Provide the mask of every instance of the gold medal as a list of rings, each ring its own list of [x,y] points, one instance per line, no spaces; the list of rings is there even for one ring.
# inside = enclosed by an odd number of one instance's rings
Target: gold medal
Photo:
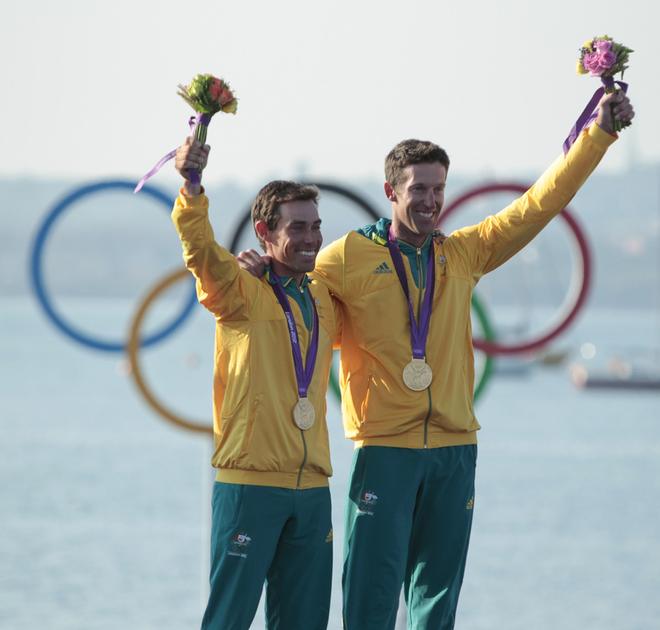
[[[428,388],[432,380],[432,371],[430,366],[422,359],[413,358],[405,367],[403,371],[403,381],[408,388],[414,391],[422,391]]]
[[[315,419],[315,411],[313,406],[307,397],[299,398],[293,410],[293,418],[297,427],[304,431],[307,430],[313,426]]]

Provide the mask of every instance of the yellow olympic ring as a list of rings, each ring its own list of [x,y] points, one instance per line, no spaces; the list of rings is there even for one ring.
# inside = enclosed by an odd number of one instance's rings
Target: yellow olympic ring
[[[130,374],[140,392],[144,397],[148,405],[159,415],[180,428],[194,432],[212,435],[213,431],[212,427],[195,421],[185,419],[169,409],[164,404],[158,400],[144,378],[139,362],[140,340],[140,331],[147,311],[157,297],[161,293],[177,282],[190,277],[190,273],[185,267],[168,275],[162,280],[157,283],[141,302],[132,320],[127,347],[130,364]]]

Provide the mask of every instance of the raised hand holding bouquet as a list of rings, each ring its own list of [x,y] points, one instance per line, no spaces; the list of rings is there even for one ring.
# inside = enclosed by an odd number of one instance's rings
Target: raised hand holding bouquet
[[[587,74],[591,76],[600,77],[602,85],[594,94],[572,129],[564,143],[564,152],[566,153],[584,127],[588,126],[596,117],[596,108],[603,94],[615,92],[619,87],[625,93],[628,87],[626,83],[614,80],[615,75],[620,73],[622,80],[624,71],[628,68],[629,55],[633,50],[615,41],[607,35],[594,37],[583,44],[577,64],[577,72],[581,75]],[[615,132],[632,124],[628,121],[622,121],[613,116]]]
[[[187,86],[179,85],[178,94],[192,107],[196,115],[189,118],[189,124],[192,130],[193,137],[203,145],[206,141],[208,126],[213,115],[219,112],[235,114],[237,110],[237,100],[227,82],[210,74],[197,74]],[[166,154],[138,183],[134,191],[136,194],[141,189],[146,181],[157,172],[168,161],[176,155],[176,149]],[[199,171],[190,171],[190,180],[198,184],[201,178]]]

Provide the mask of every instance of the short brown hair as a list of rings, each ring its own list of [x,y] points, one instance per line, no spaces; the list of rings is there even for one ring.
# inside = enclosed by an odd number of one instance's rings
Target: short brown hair
[[[319,190],[316,186],[281,180],[276,180],[268,183],[259,191],[252,205],[251,212],[253,227],[259,219],[265,221],[270,231],[274,230],[280,217],[280,204],[292,201],[303,201],[310,200],[318,205]],[[254,230],[262,247],[265,252],[265,243]]]
[[[414,164],[440,162],[448,171],[450,162],[448,155],[445,150],[432,142],[413,139],[408,139],[400,142],[387,154],[385,161],[385,177],[387,182],[395,189],[404,179],[404,174],[403,172],[406,167]]]

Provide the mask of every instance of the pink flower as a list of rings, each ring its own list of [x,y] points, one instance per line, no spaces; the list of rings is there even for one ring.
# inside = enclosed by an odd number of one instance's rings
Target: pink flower
[[[595,51],[586,53],[583,57],[582,62],[585,69],[589,72],[591,76],[600,76],[607,72],[615,65],[617,58],[615,54],[610,50],[605,50],[601,51],[597,50]]]
[[[586,70],[593,76],[599,76],[602,72],[600,62],[599,64],[600,59],[598,53],[594,52],[586,53],[583,57],[582,62]]]
[[[223,107],[229,103],[234,100],[234,96],[232,92],[225,85],[220,92],[218,99],[219,102]]]
[[[226,89],[223,81],[214,77],[209,87],[209,96],[216,102],[220,102],[220,97],[222,92]]]
[[[616,63],[617,57],[615,53],[610,50],[601,51],[600,56],[600,64],[608,69],[609,69]]]
[[[229,103],[234,100],[234,95],[224,82],[220,79],[214,78],[209,86],[209,95],[214,102],[218,103],[220,107],[224,107]]]
[[[601,52],[608,51],[612,49],[612,40],[595,39],[593,43],[597,51]]]

